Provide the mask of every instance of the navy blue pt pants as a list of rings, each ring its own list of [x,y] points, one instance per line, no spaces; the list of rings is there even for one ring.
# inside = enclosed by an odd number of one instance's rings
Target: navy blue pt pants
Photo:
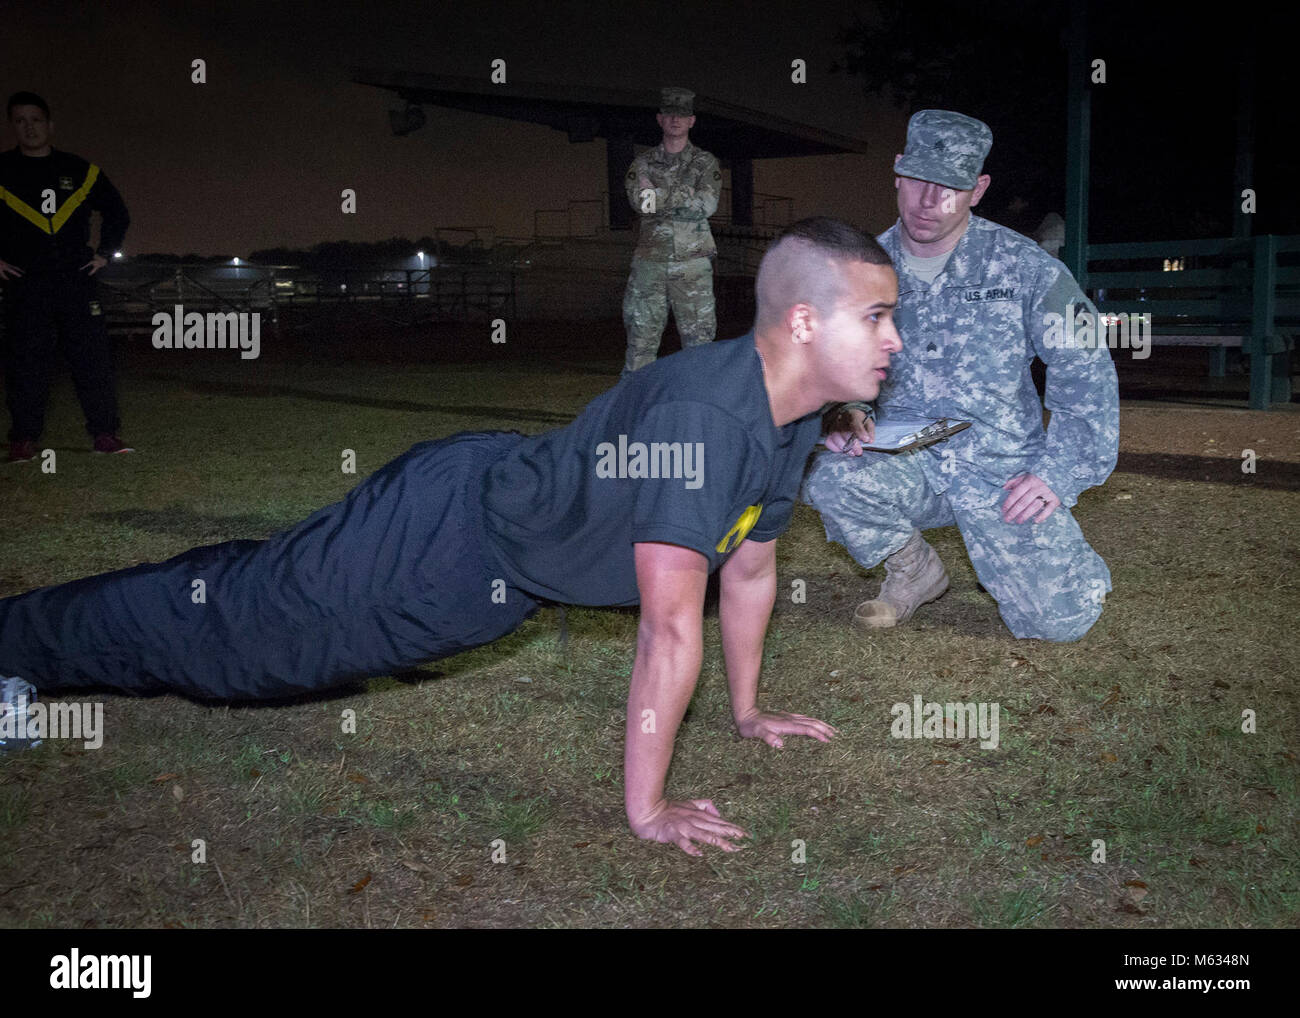
[[[42,436],[56,353],[60,349],[67,362],[85,418],[88,434],[117,433],[120,427],[112,361],[112,344],[99,302],[96,279],[76,270],[31,273],[4,283],[4,356],[6,399],[11,418],[10,441],[36,441]]]
[[[81,686],[106,686],[133,693],[175,692],[206,699],[251,699],[284,697],[407,668],[487,643],[513,631],[540,605],[515,587],[493,583],[504,578],[482,526],[481,494],[486,471],[520,436],[508,433],[466,433],[416,445],[362,482],[343,500],[321,510],[293,528],[263,541],[234,541],[194,549],[165,561],[95,576],[0,601],[0,674],[24,677],[43,695]]]

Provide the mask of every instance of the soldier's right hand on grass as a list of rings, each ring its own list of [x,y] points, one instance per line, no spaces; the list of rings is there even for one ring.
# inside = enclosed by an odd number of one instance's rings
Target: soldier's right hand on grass
[[[0,279],[20,278],[24,274],[22,270],[17,267],[0,259]]]
[[[863,446],[871,443],[874,439],[874,419],[870,418],[860,409],[852,408],[840,412],[831,424],[832,429],[825,439],[826,447],[835,452],[842,452],[854,456],[862,456]]]
[[[742,848],[731,841],[749,837],[744,830],[723,820],[710,799],[671,802],[663,799],[646,817],[631,822],[632,831],[641,839],[675,844],[688,855],[700,857],[704,854],[695,843],[713,845],[731,853]]]

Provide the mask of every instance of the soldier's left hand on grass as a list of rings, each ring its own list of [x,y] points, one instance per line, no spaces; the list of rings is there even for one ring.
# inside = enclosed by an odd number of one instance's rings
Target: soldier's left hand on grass
[[[832,726],[819,720],[799,714],[783,712],[764,712],[755,710],[736,724],[742,737],[761,739],[774,748],[783,748],[782,735],[804,735],[826,743],[838,733]]]
[[[91,260],[81,267],[81,270],[90,269],[87,275],[93,276],[101,269],[107,265],[107,259],[96,254]]]
[[[1006,522],[1018,524],[1031,521],[1037,523],[1046,521],[1061,503],[1059,498],[1046,483],[1033,474],[1025,473],[1009,479],[1003,486],[1009,493],[1002,506],[1002,519]]]

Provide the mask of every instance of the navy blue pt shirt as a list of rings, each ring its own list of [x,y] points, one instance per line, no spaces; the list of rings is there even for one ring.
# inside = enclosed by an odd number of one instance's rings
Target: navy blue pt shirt
[[[820,417],[815,413],[777,429],[773,422],[753,333],[743,338],[693,347],[642,368],[590,403],[571,425],[523,440],[488,470],[483,500],[487,532],[511,583],[533,595],[573,605],[637,605],[634,543],[665,542],[695,550],[707,558],[712,573],[742,540],[771,541],[788,528],[806,460],[820,434]]]

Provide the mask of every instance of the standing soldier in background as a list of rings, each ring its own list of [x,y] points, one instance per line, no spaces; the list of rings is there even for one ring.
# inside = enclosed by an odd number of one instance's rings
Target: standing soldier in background
[[[658,122],[663,132],[661,144],[635,158],[624,180],[628,200],[641,217],[639,237],[624,298],[623,311],[628,340],[624,376],[656,360],[670,301],[683,348],[709,343],[715,338],[716,324],[711,265],[717,249],[707,219],[717,210],[722,176],[716,157],[690,144],[689,131],[694,125],[693,105],[694,93],[680,87],[662,88]]]
[[[130,218],[121,196],[99,168],[78,156],[51,148],[53,126],[46,101],[32,92],[18,92],[7,101],[7,114],[19,146],[0,154],[0,284],[3,288],[5,386],[11,420],[9,462],[33,460],[43,428],[56,343],[62,345],[96,453],[131,452],[117,434],[120,424],[113,378],[111,343],[93,277],[121,246]],[[91,211],[102,213],[100,244],[93,253],[89,245]]]

